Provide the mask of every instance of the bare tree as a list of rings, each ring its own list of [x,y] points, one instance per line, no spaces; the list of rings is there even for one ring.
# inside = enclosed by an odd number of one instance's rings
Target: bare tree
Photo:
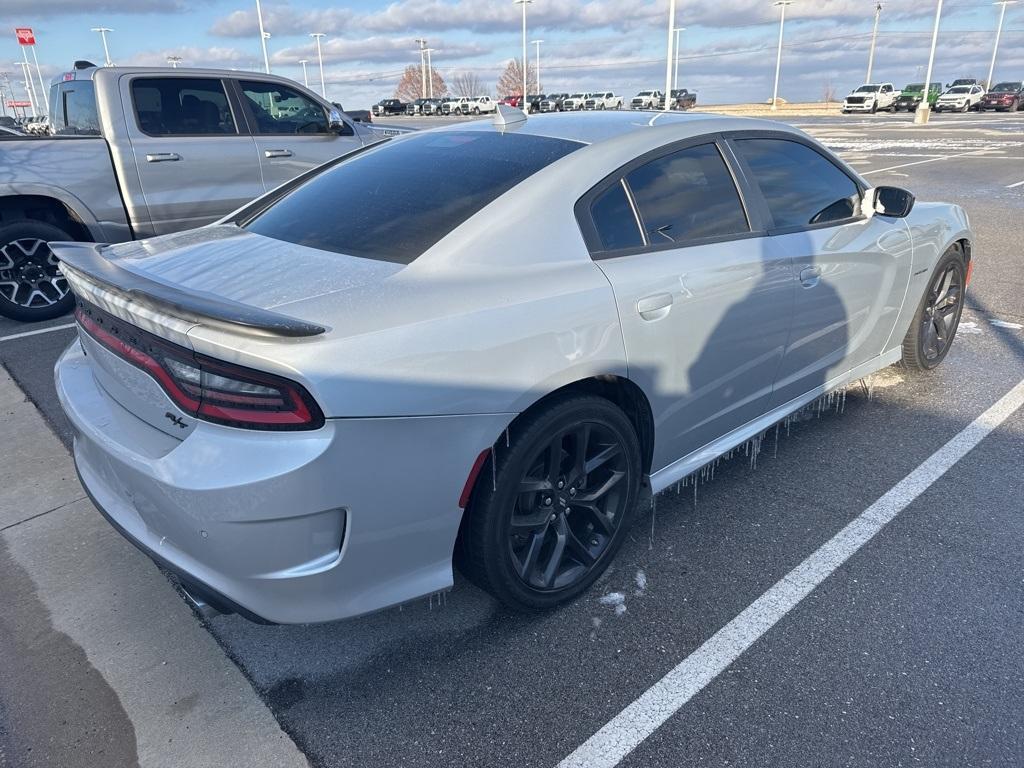
[[[415,65],[408,65],[405,70],[395,90],[394,97],[406,102],[413,101],[422,96],[422,71],[420,67]],[[432,77],[432,91],[429,92],[435,97],[445,97],[448,93],[448,87],[440,73],[433,66],[428,76]]]
[[[828,78],[823,85],[822,100],[827,104],[831,103],[836,101],[836,91],[833,82]]]
[[[484,95],[485,90],[481,80],[474,72],[462,72],[454,76],[452,81],[452,85],[455,95],[462,97],[473,97]]]
[[[523,80],[522,65],[518,57],[510,60],[498,80],[497,87],[497,95],[502,98],[521,94],[523,89]],[[527,87],[528,93],[537,93],[536,73],[534,65],[527,63]]]

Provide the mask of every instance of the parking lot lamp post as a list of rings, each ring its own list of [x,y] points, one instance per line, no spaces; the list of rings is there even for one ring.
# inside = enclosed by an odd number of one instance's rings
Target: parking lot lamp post
[[[666,67],[664,91],[664,109],[667,111],[669,107],[669,94],[671,89],[673,68],[673,49],[675,22],[676,0],[669,0],[669,12],[667,42],[666,59]]]
[[[425,50],[428,76],[427,83],[427,98],[433,98],[433,71],[431,61],[431,53],[437,49],[427,48]]]
[[[677,27],[674,29],[675,33],[674,62],[674,66],[673,89],[678,89],[678,78],[679,58],[680,38],[679,33],[687,29],[684,27]]]
[[[866,78],[864,83],[871,83],[872,79],[873,63],[875,54],[877,37],[880,15],[882,8],[882,2],[876,3],[875,11],[873,29],[870,47],[869,58]]]
[[[414,41],[419,44],[419,51],[421,62],[421,98],[427,98],[427,76],[425,50],[427,42],[426,39],[418,38]]]
[[[308,60],[304,59],[299,61],[302,67],[304,85],[307,89],[309,87],[307,69]]]
[[[535,47],[535,82],[536,93],[538,94],[542,93],[541,84],[541,78],[540,74],[541,70],[540,49],[540,44],[545,41],[541,39],[530,41]]]
[[[105,66],[111,66],[114,64],[111,60],[108,47],[106,33],[114,31],[113,29],[104,27],[97,27],[95,28],[91,28],[91,31],[97,32],[101,35],[105,59]]]
[[[994,47],[989,70],[988,77],[986,84],[986,89],[991,89],[993,83],[994,69],[1007,5],[1016,3],[1018,0],[999,0],[992,4],[1001,6]]]
[[[29,105],[33,117],[37,116],[36,102],[34,92],[31,81],[29,68],[27,62],[18,62],[21,66],[23,74],[25,90],[28,97]]]
[[[930,104],[929,99],[930,89],[933,73],[933,67],[941,18],[943,0],[937,0],[937,5],[933,31],[933,35],[925,78],[924,95],[917,109],[914,119],[914,124],[926,124],[930,116]]]
[[[267,45],[267,40],[268,36],[265,31],[260,0],[256,0],[256,7],[258,24],[265,70],[268,75],[271,71],[269,61]]]
[[[321,86],[321,92],[325,99],[326,97],[326,91],[324,74],[321,42],[322,38],[326,36],[325,33],[310,33],[310,36],[316,40]]]
[[[176,69],[178,65],[182,60],[182,57],[173,55],[167,57],[166,60],[172,67]]]
[[[781,8],[779,37],[777,55],[772,102],[770,107],[771,111],[777,111],[778,105],[778,89],[780,74],[782,49],[783,45],[784,25],[786,11],[786,7],[794,2],[794,0],[778,0],[772,4]]]
[[[528,67],[527,50],[527,5],[533,2],[533,0],[514,0],[515,3],[522,6],[522,94],[524,98],[527,93],[527,82],[528,78],[527,71]]]

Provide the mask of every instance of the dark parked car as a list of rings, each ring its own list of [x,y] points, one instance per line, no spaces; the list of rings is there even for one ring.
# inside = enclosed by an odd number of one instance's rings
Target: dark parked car
[[[424,105],[430,100],[426,98],[419,98],[406,104],[405,114],[412,116],[424,114],[423,109]]]
[[[539,111],[544,112],[554,112],[563,110],[562,104],[565,99],[569,98],[569,93],[556,93],[549,94],[544,98],[539,101]]]
[[[1006,81],[997,84],[983,96],[978,106],[978,111],[985,111],[991,109],[999,111],[1016,111],[1024,109],[1024,81]]]
[[[530,112],[535,112],[539,111],[541,102],[546,98],[544,94],[529,94],[524,101],[525,111]]]
[[[697,93],[691,92],[684,88],[682,89],[672,89],[670,107],[673,110],[686,110],[696,106],[697,100]],[[659,100],[659,107],[664,109],[664,96]]]
[[[398,99],[384,99],[372,107],[372,114],[376,116],[393,115],[400,115],[406,113],[407,105]]]

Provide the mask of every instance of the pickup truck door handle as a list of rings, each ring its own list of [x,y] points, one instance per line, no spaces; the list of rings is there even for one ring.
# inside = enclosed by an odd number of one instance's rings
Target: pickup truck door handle
[[[151,153],[146,155],[146,161],[150,163],[174,161],[178,161],[181,160],[181,156],[176,153],[166,152],[168,153]]]
[[[813,287],[818,284],[821,274],[821,269],[817,266],[811,266],[800,270],[799,277],[801,284],[805,287]]]
[[[285,149],[269,149],[264,151],[264,156],[268,158],[291,157],[293,153],[289,150]]]
[[[645,297],[638,300],[637,305],[637,311],[644,320],[652,321],[660,319],[666,316],[670,310],[673,302],[673,296],[668,293],[661,293]]]

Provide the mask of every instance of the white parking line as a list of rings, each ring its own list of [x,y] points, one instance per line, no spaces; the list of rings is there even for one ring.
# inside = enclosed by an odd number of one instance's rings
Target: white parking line
[[[77,323],[68,323],[40,329],[18,333],[0,337],[0,343],[7,341],[19,339],[66,329],[75,327]]]
[[[558,768],[613,768],[783,618],[817,587],[980,442],[1024,404],[1024,383],[1023,379],[1000,399],[766,592],[615,717],[560,763]]]
[[[975,150],[955,154],[942,156],[898,165],[885,168],[868,170],[863,172],[862,175],[884,172],[922,164],[957,158],[977,154],[981,152],[991,151],[989,147],[981,149]]]
[[[1009,185],[1005,188],[1010,189],[1015,188],[1024,185],[1024,181],[1020,181]]]

